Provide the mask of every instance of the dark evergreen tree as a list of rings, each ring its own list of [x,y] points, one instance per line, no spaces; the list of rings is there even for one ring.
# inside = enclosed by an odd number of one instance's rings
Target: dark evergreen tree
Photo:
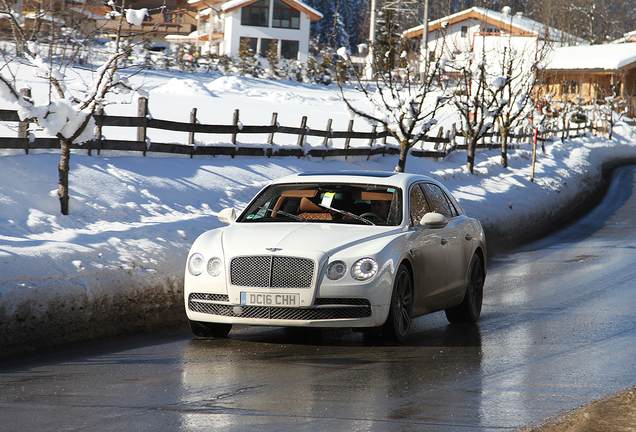
[[[399,57],[401,53],[401,34],[403,29],[399,23],[396,12],[391,10],[382,9],[377,12],[376,27],[376,37],[373,43],[373,50],[375,59],[375,63],[380,69],[387,70],[393,70],[396,66],[396,61]]]
[[[327,45],[334,49],[344,46],[351,48],[355,47],[359,44],[367,41],[368,35],[365,31],[365,27],[370,11],[370,4],[369,0],[306,0],[305,3],[323,14],[323,18],[312,23],[311,32],[312,37],[316,38],[320,44]]]

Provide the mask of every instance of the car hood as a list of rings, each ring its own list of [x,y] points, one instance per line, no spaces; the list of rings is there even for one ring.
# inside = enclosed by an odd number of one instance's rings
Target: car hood
[[[355,245],[400,233],[399,227],[386,227],[362,225],[353,225],[318,223],[235,223],[225,228],[222,241],[225,253],[231,256],[248,253],[260,255],[273,252],[267,248],[278,248],[281,254],[290,253],[294,251],[321,252],[331,256],[339,251]]]

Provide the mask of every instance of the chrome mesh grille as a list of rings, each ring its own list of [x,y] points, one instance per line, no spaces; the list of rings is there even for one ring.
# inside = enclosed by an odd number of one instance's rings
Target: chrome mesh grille
[[[207,295],[194,293],[189,296],[188,308],[192,311],[214,315],[252,319],[297,320],[327,320],[361,318],[368,317],[372,314],[370,302],[365,299],[316,299],[315,305],[319,307],[301,308],[267,307],[261,306],[243,306],[235,309],[235,305],[214,303],[203,300],[199,297]]]
[[[266,288],[307,288],[311,287],[314,273],[314,262],[309,259],[290,257],[268,256],[249,256],[247,257],[236,257],[231,260],[230,267],[230,283],[236,286],[240,286]]]
[[[232,285],[255,287],[265,287],[269,286],[271,267],[271,257],[267,256],[254,256],[250,257],[237,257],[232,260],[230,266],[230,276]]]

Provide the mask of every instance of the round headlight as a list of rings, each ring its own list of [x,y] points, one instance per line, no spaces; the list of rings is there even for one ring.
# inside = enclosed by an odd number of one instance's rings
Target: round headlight
[[[200,275],[203,271],[205,264],[204,257],[199,253],[195,253],[190,256],[187,267],[189,272],[194,276]]]
[[[217,257],[212,257],[208,262],[207,266],[207,270],[208,274],[214,277],[218,276],[221,272],[222,268],[222,263],[221,259]]]
[[[347,269],[346,263],[342,261],[334,261],[328,265],[326,273],[328,279],[333,280],[338,280],[344,277],[346,273]]]
[[[351,271],[352,275],[355,279],[364,281],[369,279],[376,275],[378,270],[378,266],[376,261],[371,258],[362,258],[354,263]]]

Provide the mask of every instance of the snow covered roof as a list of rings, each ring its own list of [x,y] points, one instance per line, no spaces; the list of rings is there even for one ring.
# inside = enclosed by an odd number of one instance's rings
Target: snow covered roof
[[[609,43],[616,44],[631,42],[636,42],[636,30],[632,31],[624,34],[622,38],[617,39]]]
[[[66,5],[66,8],[73,11],[84,15],[92,19],[99,20],[107,20],[109,19],[107,15],[108,11],[101,7],[97,6],[89,6],[85,5],[81,6]]]
[[[226,0],[188,0],[187,2],[189,6],[197,8],[206,8],[213,7],[219,4],[220,3],[222,3]]]
[[[611,44],[584,46],[574,46],[558,48],[553,51],[551,58],[548,62],[544,70],[597,70],[614,71],[626,68],[630,65],[636,63],[636,43],[624,43],[622,44]]]
[[[436,20],[430,21],[428,25],[429,31],[433,31],[442,27],[446,24],[453,24],[470,19],[476,19],[496,26],[506,32],[516,33],[528,35],[536,35],[541,39],[556,41],[568,41],[579,44],[587,44],[587,41],[543,24],[526,17],[519,13],[514,15],[510,13],[510,8],[506,8],[501,12],[494,11],[478,7],[474,7]],[[424,25],[421,25],[404,31],[405,36],[410,38],[421,37]]]
[[[315,21],[323,18],[323,14],[302,2],[297,0],[280,0],[293,7],[305,13],[309,16],[312,21]],[[258,0],[230,0],[222,5],[221,9],[225,12],[254,3],[254,2]]]

